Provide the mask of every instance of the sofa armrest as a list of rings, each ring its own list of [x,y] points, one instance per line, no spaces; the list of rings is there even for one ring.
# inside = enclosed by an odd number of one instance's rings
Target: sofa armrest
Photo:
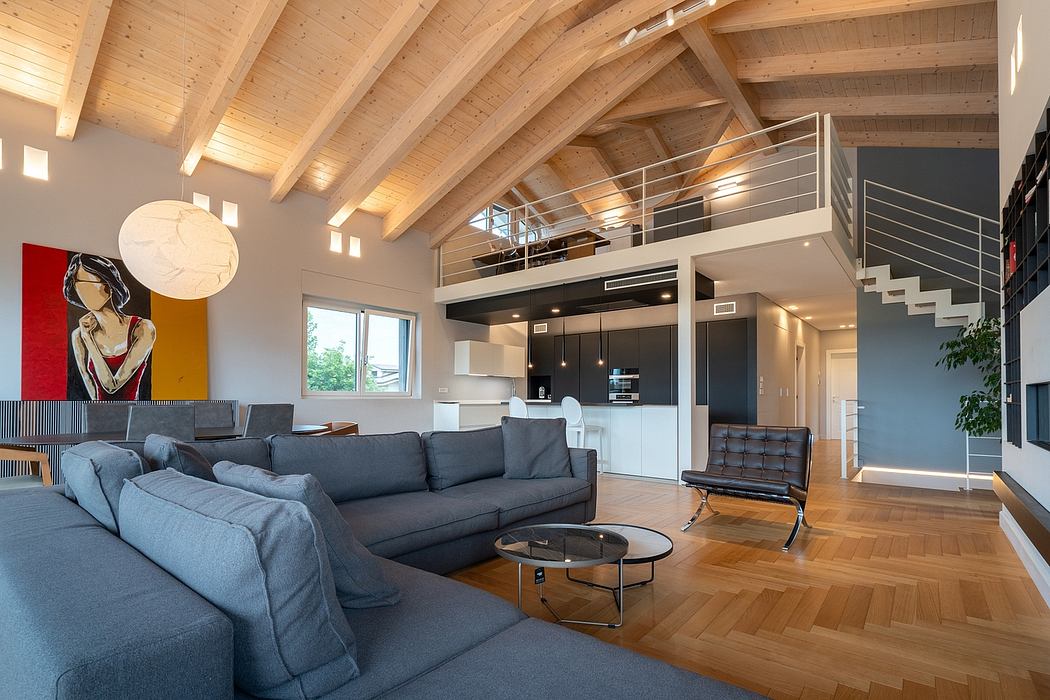
[[[587,511],[585,521],[588,522],[594,519],[596,512],[597,482],[597,451],[593,449],[581,448],[569,448],[571,473],[573,477],[587,480],[591,485],[591,495],[586,504]]]

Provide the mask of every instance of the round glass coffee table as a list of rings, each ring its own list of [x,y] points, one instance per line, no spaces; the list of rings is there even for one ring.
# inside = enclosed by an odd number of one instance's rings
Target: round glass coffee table
[[[563,619],[553,608],[543,594],[543,568],[569,569],[590,567],[606,564],[616,564],[618,569],[618,591],[622,600],[624,558],[629,548],[628,540],[621,534],[598,527],[582,525],[543,524],[515,528],[508,531],[495,540],[495,549],[498,555],[518,563],[518,581],[517,596],[518,608],[522,609],[522,565],[528,565],[538,568],[536,580],[539,590],[541,602],[559,623],[584,624],[616,628],[623,624],[623,606],[618,604],[619,618],[617,623]]]
[[[576,578],[567,570],[566,577],[571,581],[595,588],[600,588],[612,592],[618,606],[622,608],[622,590],[641,587],[653,582],[655,577],[655,562],[667,557],[673,552],[673,541],[666,535],[656,530],[634,525],[615,523],[593,523],[585,527],[596,528],[606,532],[612,532],[625,538],[629,542],[628,550],[622,560],[622,565],[650,564],[650,572],[648,578],[624,585],[620,576],[619,586],[614,587]]]

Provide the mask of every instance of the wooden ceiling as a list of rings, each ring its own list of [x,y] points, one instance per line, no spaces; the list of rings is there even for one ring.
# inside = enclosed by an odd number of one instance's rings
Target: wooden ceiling
[[[279,201],[293,188],[326,198],[334,226],[359,209],[384,217],[384,238],[395,239],[412,227],[427,232],[436,246],[492,200],[522,202],[619,173],[815,111],[834,114],[844,146],[997,147],[996,3],[973,0],[719,0],[713,7],[694,0],[254,0],[0,0],[0,90],[56,107],[56,135],[72,140],[81,119],[181,150],[182,171],[191,174],[202,157],[270,180],[272,198]],[[622,191],[638,184],[628,176],[561,207],[572,213],[629,204]],[[673,27],[660,26],[625,45],[627,31],[655,26],[669,8],[681,14]],[[745,147],[737,143],[715,152],[719,158]]]

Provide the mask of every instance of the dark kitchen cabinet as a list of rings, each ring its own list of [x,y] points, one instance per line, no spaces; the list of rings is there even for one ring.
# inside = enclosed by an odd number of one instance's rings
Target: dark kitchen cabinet
[[[579,399],[580,391],[581,368],[580,363],[580,335],[573,334],[559,336],[555,338],[554,374],[552,400],[559,403],[566,395]]]
[[[695,380],[696,384],[696,405],[708,405],[708,389],[708,322],[697,322],[696,327],[696,354],[697,368]]]
[[[641,403],[646,404],[668,405],[672,403],[672,346],[671,327],[666,326],[643,328],[638,330],[639,364],[639,387]]]
[[[608,363],[610,368],[623,369],[639,369],[639,329],[612,330],[608,333],[609,357]]]
[[[580,375],[580,394],[579,398],[582,403],[604,403],[608,401],[609,391],[608,374],[609,374],[607,333],[601,335],[606,335],[606,341],[600,346],[598,332],[581,334],[579,338]],[[604,361],[602,365],[598,365],[599,353]]]
[[[704,232],[706,228],[705,210],[703,197],[696,197],[690,199],[656,208],[653,213],[653,240],[657,242]]]
[[[757,419],[757,368],[755,319],[744,318],[707,322],[706,368],[702,365],[698,366],[698,377],[706,378],[705,390],[711,423],[729,423],[754,424]],[[698,381],[698,403],[700,403],[701,387]],[[698,351],[698,365],[701,358]]]
[[[545,335],[532,335],[531,340],[531,359],[532,367],[529,371],[529,386],[528,397],[532,399],[539,399],[539,387],[543,386],[545,393],[544,398],[549,398],[554,376],[555,336]]]

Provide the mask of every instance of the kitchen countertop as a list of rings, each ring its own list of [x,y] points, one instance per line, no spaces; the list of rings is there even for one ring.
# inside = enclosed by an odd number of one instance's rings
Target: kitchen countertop
[[[488,399],[469,399],[463,400],[447,399],[433,401],[437,404],[480,405],[507,405],[510,400]],[[671,408],[676,408],[675,404],[648,404],[639,402],[633,403],[594,403],[582,402],[581,405],[585,407],[628,407],[659,406]],[[548,399],[529,399],[524,402],[529,405],[558,405]]]

